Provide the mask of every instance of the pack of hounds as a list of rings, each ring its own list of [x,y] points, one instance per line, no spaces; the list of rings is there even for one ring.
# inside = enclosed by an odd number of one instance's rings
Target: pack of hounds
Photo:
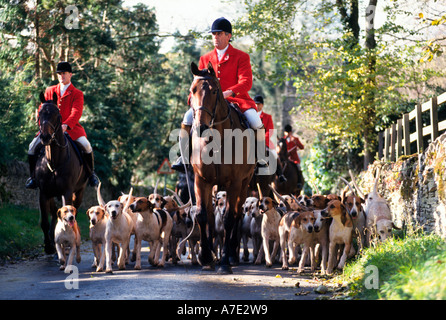
[[[332,194],[326,195],[316,194],[309,196],[280,195],[271,187],[273,197],[247,197],[243,207],[243,215],[239,226],[240,243],[238,250],[239,256],[243,245],[242,260],[249,262],[250,252],[248,246],[250,238],[252,242],[252,262],[257,265],[264,263],[270,268],[275,261],[282,261],[282,270],[288,270],[289,266],[298,263],[297,272],[302,273],[308,265],[312,273],[320,268],[321,274],[332,274],[335,268],[342,269],[347,259],[353,257],[363,248],[379,241],[384,241],[391,236],[392,229],[397,229],[393,223],[389,206],[385,199],[380,196],[377,189],[379,176],[378,169],[373,191],[363,196],[352,177],[357,193],[345,179],[342,180],[348,185],[340,195]],[[91,207],[87,212],[90,222],[90,238],[93,248],[94,255],[92,267],[98,272],[104,271],[112,274],[114,262],[121,271],[131,262],[135,262],[134,269],[141,270],[141,256],[142,240],[148,241],[150,250],[148,261],[152,266],[163,267],[168,260],[177,265],[188,248],[192,264],[199,264],[197,259],[200,237],[199,225],[194,222],[197,208],[189,203],[183,204],[177,194],[169,189],[173,196],[162,196],[156,192],[147,197],[134,197],[132,191],[106,203],[102,198],[99,185],[97,190],[98,206]],[[80,262],[80,250],[81,239],[76,220],[77,209],[64,203],[58,211],[58,221],[55,231],[55,241],[61,270],[72,264],[75,256],[78,263]],[[226,191],[214,192],[215,237],[213,246],[216,258],[221,258],[224,238],[224,217],[227,211]],[[134,250],[130,253],[130,241],[134,235]],[[120,252],[116,260],[116,251]]]

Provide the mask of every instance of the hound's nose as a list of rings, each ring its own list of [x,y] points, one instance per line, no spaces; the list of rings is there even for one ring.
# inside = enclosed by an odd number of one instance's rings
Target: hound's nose
[[[312,233],[313,229],[313,226],[309,226],[308,228],[308,232],[311,233]]]
[[[73,221],[74,220],[74,216],[69,216],[69,221]]]

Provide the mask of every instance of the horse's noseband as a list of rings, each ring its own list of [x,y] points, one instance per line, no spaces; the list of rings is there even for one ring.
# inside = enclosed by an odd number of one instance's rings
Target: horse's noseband
[[[194,119],[196,111],[204,111],[210,115],[211,116],[211,120],[208,126],[203,124],[202,127],[204,126],[210,129],[214,128],[215,126],[224,122],[230,117],[230,111],[228,106],[228,111],[227,115],[223,120],[216,122],[215,123],[216,112],[219,105],[220,100],[220,96],[218,88],[216,92],[217,96],[214,107],[211,113],[205,106],[200,106],[196,108],[193,108],[194,112],[193,113]],[[195,79],[202,80],[207,80],[205,81],[214,80],[210,77],[204,76],[195,76]]]
[[[44,134],[42,131],[42,127],[46,125],[48,125],[53,129],[53,133],[50,136],[50,138],[48,144],[50,144],[54,141],[58,146],[63,148],[67,147],[68,143],[68,140],[64,137],[66,141],[65,140],[65,145],[61,145],[57,140],[56,137],[56,133],[60,130],[62,130],[61,124],[62,125],[61,119],[61,115],[59,114],[58,116],[57,123],[54,125],[51,121],[47,120],[42,120],[44,121],[40,122],[40,114],[38,118],[39,126],[39,131],[41,138]]]

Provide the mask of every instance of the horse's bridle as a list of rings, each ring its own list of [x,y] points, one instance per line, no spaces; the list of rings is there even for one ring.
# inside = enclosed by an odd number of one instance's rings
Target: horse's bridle
[[[64,135],[65,141],[65,145],[61,145],[55,138],[56,133],[61,129],[62,123],[61,121],[57,121],[59,122],[55,125],[53,125],[50,121],[46,121],[47,125],[48,123],[53,130],[53,131],[52,135],[51,133],[50,144],[54,141],[58,147],[65,148],[68,146],[68,140]],[[37,120],[39,124],[39,134],[42,135],[42,125],[40,122],[40,117],[39,115]],[[60,114],[59,117],[60,119]]]
[[[198,111],[204,111],[210,115],[211,116],[211,120],[209,125],[207,126],[212,129],[213,128],[217,125],[221,124],[228,120],[230,117],[230,110],[228,105],[227,111],[228,111],[226,116],[223,120],[216,122],[215,121],[216,112],[220,101],[220,94],[217,93],[217,96],[214,108],[213,107],[212,113],[207,109],[203,106],[201,106],[197,109],[193,108],[194,112],[193,114],[195,119],[195,112]],[[204,76],[195,76],[196,79],[201,80],[214,80],[210,77]],[[218,85],[218,89],[221,90],[219,87]]]

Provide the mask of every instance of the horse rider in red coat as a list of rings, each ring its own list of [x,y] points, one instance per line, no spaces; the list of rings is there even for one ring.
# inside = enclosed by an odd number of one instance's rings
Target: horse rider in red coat
[[[93,151],[90,143],[87,139],[86,132],[79,122],[82,115],[84,98],[82,91],[78,89],[71,83],[72,71],[71,65],[67,62],[59,62],[56,69],[59,84],[48,87],[45,92],[45,100],[53,100],[53,93],[56,93],[58,100],[56,103],[60,111],[62,123],[62,128],[63,132],[68,134],[72,140],[77,142],[82,146],[84,163],[87,168],[87,172],[90,174],[89,181],[90,186],[98,186],[98,181],[94,171],[94,160]],[[26,181],[26,188],[33,189],[37,188],[37,183],[34,178],[35,168],[39,153],[42,146],[39,133],[29,145],[28,156],[31,177]]]
[[[290,161],[297,165],[300,165],[300,159],[297,152],[299,150],[303,150],[304,146],[298,138],[292,135],[292,129],[291,125],[287,124],[284,129],[284,137],[286,140],[288,156]]]
[[[270,138],[270,134],[274,134],[274,126],[273,121],[271,115],[263,111],[264,103],[264,98],[260,95],[256,95],[254,98],[260,118],[265,128],[265,138],[266,146],[269,151],[274,157],[277,162],[277,167],[276,174],[280,182],[286,182],[287,180],[283,174],[282,167],[277,154],[276,147]]]
[[[199,69],[206,69],[210,61],[216,73],[222,89],[224,98],[231,103],[237,104],[247,119],[252,129],[256,131],[256,140],[259,145],[265,143],[265,132],[263,124],[258,114],[256,105],[248,93],[252,86],[252,72],[249,54],[235,48],[229,43],[232,36],[232,25],[226,18],[219,18],[214,21],[211,28],[214,49],[201,57],[199,61]],[[193,122],[193,109],[191,108],[185,113],[181,127],[180,139],[189,139],[191,129]],[[181,156],[172,166],[171,168],[180,172],[184,172],[184,167]],[[266,167],[268,163],[263,159],[258,159],[258,167]]]

